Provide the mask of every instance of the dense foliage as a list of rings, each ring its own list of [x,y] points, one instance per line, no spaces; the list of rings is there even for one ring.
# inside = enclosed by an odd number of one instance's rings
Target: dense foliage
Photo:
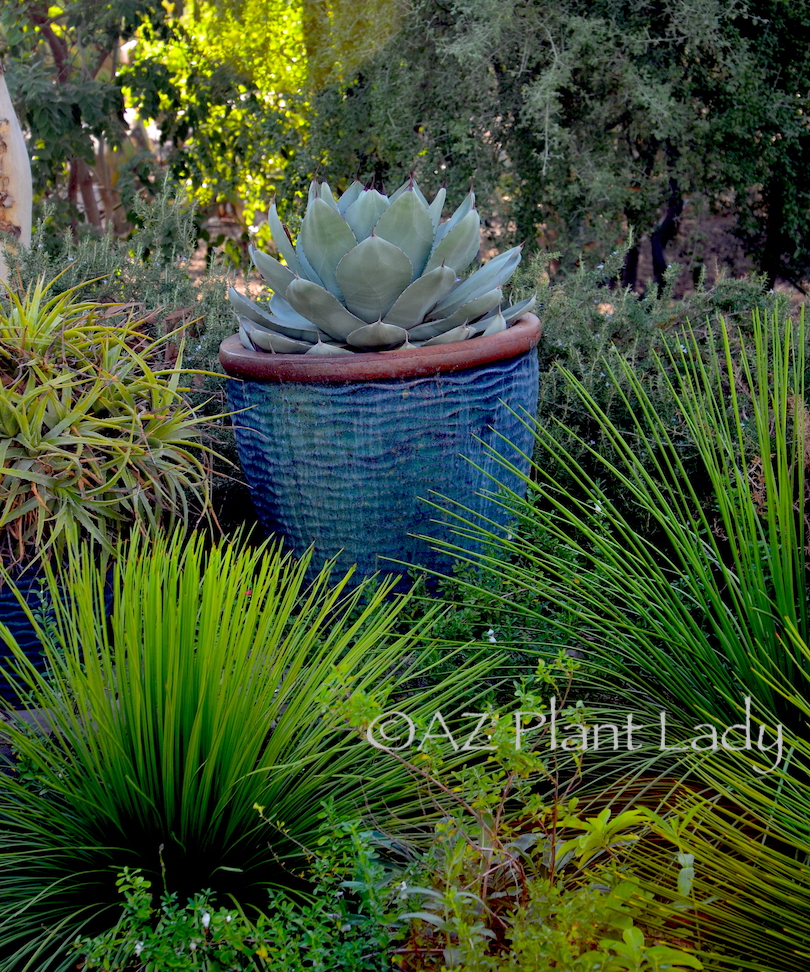
[[[584,248],[604,257],[625,236],[628,225],[651,238],[655,274],[659,281],[667,264],[665,249],[674,236],[686,201],[730,208],[740,216],[739,229],[763,273],[799,277],[810,265],[808,199],[802,177],[810,142],[806,119],[810,65],[806,53],[810,21],[804,6],[765,2],[624,3],[619,0],[536,2],[437,3],[424,0],[405,13],[402,28],[380,52],[316,93],[306,165],[328,158],[385,180],[409,167],[446,172],[455,183],[475,178],[479,191],[501,192],[502,214],[517,234],[560,249],[569,268]],[[334,44],[347,43],[354,30],[353,16],[336,3],[331,28]],[[635,266],[631,252],[625,279],[635,282]]]
[[[11,54],[9,79],[31,141],[38,192],[61,206],[59,220],[112,225],[120,234],[136,219],[135,196],[153,192],[156,168],[164,167],[207,208],[226,203],[239,231],[262,230],[262,211],[280,182],[298,193],[323,165],[394,184],[412,169],[428,178],[444,173],[456,194],[472,180],[497,215],[488,229],[561,250],[563,269],[570,269],[584,248],[603,258],[633,229],[650,241],[654,275],[660,283],[685,210],[698,217],[717,212],[731,214],[744,248],[771,283],[779,276],[798,282],[810,266],[808,191],[802,177],[808,161],[809,19],[805,6],[758,0],[626,3],[622,0],[488,3],[370,0],[360,4],[243,0],[193,3],[173,11],[149,0],[95,4],[74,0],[47,9],[36,0],[5,7],[2,26]],[[624,280],[636,284],[638,249],[629,251]],[[697,266],[706,258],[699,228],[690,243]]]

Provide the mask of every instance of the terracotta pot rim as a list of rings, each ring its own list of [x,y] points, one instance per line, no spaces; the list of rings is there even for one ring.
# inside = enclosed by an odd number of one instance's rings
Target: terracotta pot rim
[[[317,356],[290,354],[276,354],[246,350],[236,334],[220,344],[219,359],[229,377],[252,381],[329,383],[410,378],[459,371],[515,357],[536,347],[540,340],[542,326],[536,315],[527,313],[505,330],[495,335],[438,346],[336,356]]]

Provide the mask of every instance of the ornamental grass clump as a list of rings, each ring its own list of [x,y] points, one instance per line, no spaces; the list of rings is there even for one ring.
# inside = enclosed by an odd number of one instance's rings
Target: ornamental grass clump
[[[318,846],[323,801],[330,798],[338,820],[352,820],[362,813],[387,828],[396,817],[410,826],[426,812],[413,779],[377,749],[335,725],[329,713],[349,696],[369,694],[426,725],[435,710],[450,712],[494,669],[493,658],[468,659],[443,680],[433,678],[436,662],[427,635],[436,609],[409,627],[403,624],[407,599],[392,597],[393,581],[348,591],[349,576],[333,576],[329,565],[308,581],[309,554],[299,562],[269,543],[253,548],[222,542],[210,546],[202,533],[188,541],[176,530],[172,536],[132,537],[116,557],[111,580],[86,544],[56,573],[46,564],[55,616],[44,648],[50,672],[46,677],[16,648],[19,691],[48,714],[47,734],[11,717],[2,732],[18,756],[11,773],[0,773],[0,972],[64,972],[77,966],[72,943],[114,927],[121,912],[116,880],[123,868],[138,869],[157,888],[176,893],[180,902],[209,889],[218,907],[266,908],[269,887],[303,888],[307,847]]]
[[[480,222],[472,189],[449,220],[440,222],[446,191],[442,187],[429,204],[413,176],[390,197],[355,180],[337,200],[327,183],[311,183],[307,208],[295,245],[272,204],[268,218],[274,244],[287,265],[252,247],[252,260],[274,293],[269,304],[251,302],[232,288],[228,296],[240,323],[239,334],[244,348],[275,353],[330,355],[445,344],[498,333],[534,307],[534,297],[504,308],[503,288],[521,261],[520,245],[501,253],[464,280],[459,277],[479,254]]]
[[[204,419],[184,399],[181,388],[182,346],[175,368],[162,368],[161,353],[170,335],[157,340],[148,339],[138,325],[116,307],[78,299],[78,287],[57,295],[41,280],[21,295],[9,288],[0,303],[0,564],[13,568],[62,551],[70,540],[91,539],[108,550],[117,531],[132,523],[155,525],[166,518],[186,521],[194,508],[204,509],[208,502],[208,475],[203,461],[208,450],[198,437]]]

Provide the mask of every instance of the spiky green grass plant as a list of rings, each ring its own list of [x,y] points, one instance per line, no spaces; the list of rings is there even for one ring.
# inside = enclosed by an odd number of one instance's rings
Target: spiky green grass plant
[[[406,599],[391,599],[391,583],[348,591],[348,576],[331,579],[327,566],[311,584],[305,580],[309,557],[297,562],[270,545],[249,549],[175,539],[133,540],[114,570],[112,614],[105,619],[104,576],[88,550],[76,555],[60,579],[63,601],[51,574],[51,591],[57,596],[55,625],[47,652],[52,674],[43,678],[18,652],[19,682],[46,714],[48,733],[28,730],[21,721],[3,729],[17,749],[19,775],[0,775],[0,970],[66,970],[73,965],[65,950],[77,936],[97,933],[115,922],[119,909],[114,881],[123,867],[141,868],[161,889],[163,870],[168,887],[182,897],[211,887],[223,905],[230,895],[243,907],[265,904],[268,884],[295,885],[306,863],[301,845],[315,846],[323,800],[330,799],[339,818],[354,819],[359,813],[386,824],[398,814],[411,822],[420,815],[415,785],[394,761],[344,729],[337,729],[327,713],[352,693],[375,692],[375,698],[414,715],[453,708],[490,664],[469,663],[431,688],[431,671],[419,658],[431,612],[416,626],[400,626]],[[262,823],[257,806],[277,829]]]
[[[698,890],[692,898],[675,896],[678,920],[696,924],[720,955],[718,968],[787,970],[810,955],[806,926],[810,840],[810,763],[806,740],[810,701],[810,669],[806,515],[810,428],[805,393],[805,338],[803,317],[795,322],[777,315],[754,318],[750,342],[723,326],[717,334],[687,329],[670,342],[659,370],[679,418],[665,422],[632,369],[621,360],[605,363],[606,380],[615,382],[633,424],[630,434],[615,427],[580,381],[567,371],[563,375],[610,447],[608,459],[580,438],[577,444],[599,468],[597,479],[566,453],[552,427],[536,426],[537,451],[524,500],[514,494],[503,499],[519,522],[512,537],[457,510],[457,530],[489,543],[489,553],[456,553],[481,571],[471,588],[503,590],[502,605],[526,627],[553,624],[579,654],[608,711],[634,712],[637,723],[652,725],[655,739],[660,711],[667,709],[676,728],[666,742],[684,742],[714,724],[718,733],[742,720],[745,697],[752,698],[753,734],[774,744],[780,725],[784,734],[783,759],[773,771],[763,772],[774,760],[756,750],[658,752],[655,771],[702,781],[726,802],[725,810],[707,802],[681,837],[681,853],[694,853]],[[647,872],[651,887],[679,862],[654,850]],[[621,773],[632,774],[651,751],[620,752],[614,761]],[[560,546],[536,543],[537,535],[555,537]],[[743,734],[735,734],[729,744],[743,746]]]
[[[521,527],[512,537],[456,512],[457,530],[487,542],[490,554],[456,554],[488,575],[541,596],[536,603],[562,608],[555,622],[609,683],[621,689],[628,703],[637,698],[663,703],[677,698],[685,714],[717,721],[738,718],[744,696],[752,695],[766,720],[795,719],[795,709],[771,683],[782,678],[807,695],[806,671],[798,666],[782,634],[789,624],[807,641],[809,621],[804,504],[809,427],[804,395],[804,326],[775,318],[754,320],[751,354],[733,352],[729,331],[723,325],[718,346],[688,329],[669,348],[661,373],[682,420],[673,426],[663,422],[629,364],[605,362],[607,380],[615,380],[614,367],[622,373],[624,405],[634,421],[631,435],[616,429],[577,379],[565,373],[584,409],[598,422],[617,459],[608,461],[580,440],[601,467],[599,480],[589,475],[561,449],[552,428],[535,426],[538,449],[529,474],[525,501],[513,493],[503,498]],[[546,454],[576,490],[565,490],[543,464]],[[704,475],[687,474],[684,453],[694,452]],[[534,546],[537,532],[559,539],[560,548]],[[608,499],[602,486],[608,478],[620,488],[621,502]],[[532,599],[523,597],[518,608],[524,620],[532,618]],[[753,449],[743,430],[749,422],[755,426]]]

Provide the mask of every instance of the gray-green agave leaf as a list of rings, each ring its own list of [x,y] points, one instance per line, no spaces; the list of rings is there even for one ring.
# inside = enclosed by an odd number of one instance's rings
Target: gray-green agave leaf
[[[449,316],[470,300],[477,298],[510,278],[520,263],[522,246],[517,246],[498,255],[489,261],[456,286],[448,295],[439,301],[429,316],[437,318]]]
[[[305,353],[309,355],[322,356],[336,356],[340,355],[353,354],[351,350],[340,345],[336,344],[319,342],[309,348]]]
[[[270,327],[274,323],[272,315],[268,312],[264,310],[252,301],[244,297],[232,287],[228,289],[228,299],[232,308],[238,316],[244,317],[255,323]]]
[[[316,198],[309,205],[298,237],[298,253],[303,248],[306,259],[329,291],[338,298],[342,295],[335,275],[335,269],[343,257],[357,245],[354,235],[337,210],[320,198]]]
[[[271,298],[269,306],[271,315],[277,320],[287,325],[305,327],[314,326],[314,323],[294,309],[287,300],[276,293]]]
[[[386,316],[399,296],[412,281],[413,267],[408,257],[399,247],[377,236],[370,236],[345,255],[338,265],[336,273],[337,281],[349,310],[368,324],[382,319]]]
[[[408,340],[408,333],[405,329],[378,321],[364,326],[351,333],[347,339],[347,343],[362,349],[375,350],[386,350],[395,348],[400,346]]]
[[[374,228],[374,235],[390,242],[399,247],[409,258],[413,267],[413,279],[417,279],[422,273],[433,243],[433,226],[428,210],[413,190],[409,188],[382,213]]]
[[[437,230],[440,224],[441,216],[446,196],[446,189],[443,185],[438,191],[432,202],[430,204],[428,210],[432,223],[435,236]]]
[[[290,282],[295,279],[295,274],[275,259],[252,246],[248,250],[254,264],[259,272],[275,293],[279,294],[283,297]]]
[[[284,226],[278,216],[275,201],[270,206],[268,214],[268,222],[273,240],[279,252],[286,262],[287,266],[293,274],[302,275],[302,269],[293,244]]]
[[[424,342],[422,346],[433,346],[452,343],[467,340],[474,334],[473,328],[465,325],[461,325],[430,339]]]
[[[477,210],[471,210],[460,221],[457,226],[448,233],[436,247],[431,255],[425,268],[426,273],[438,266],[445,265],[454,269],[457,275],[461,274],[477,256],[480,246],[480,219]]]
[[[436,232],[434,245],[438,245],[450,231],[454,229],[474,208],[475,200],[475,192],[471,189],[465,197],[465,198],[450,218],[445,223],[438,226]]]
[[[307,208],[295,246],[272,204],[267,217],[276,247],[285,264],[258,250],[251,249],[252,260],[274,292],[270,304],[259,305],[231,291],[228,298],[240,319],[240,339],[246,347],[264,347],[277,353],[338,354],[445,343],[493,333],[533,307],[534,297],[501,311],[502,288],[520,262],[521,248],[517,246],[494,258],[465,279],[457,279],[479,253],[480,221],[472,189],[446,223],[440,223],[446,192],[442,187],[429,204],[412,175],[390,198],[354,180],[338,199],[326,182],[315,180],[310,184]]]
[[[367,189],[362,192],[356,200],[346,211],[344,217],[358,243],[362,242],[370,236],[374,227],[381,216],[389,206],[388,198],[374,189]]]
[[[499,304],[502,298],[502,291],[497,287],[488,293],[465,304],[451,315],[440,320],[426,322],[410,330],[410,334],[413,339],[421,340],[439,335],[458,326],[467,324],[488,313]]]
[[[363,191],[363,184],[358,180],[354,180],[341,196],[338,200],[338,211],[344,216],[349,207],[353,204]]]
[[[493,335],[505,330],[508,325],[503,315],[499,310],[491,319],[486,328],[481,332],[484,337]]]
[[[338,213],[340,212],[337,201],[336,201],[334,196],[328,183],[325,181],[320,185],[319,197]]]
[[[292,339],[283,335],[255,326],[249,321],[243,318],[240,322],[252,343],[262,350],[274,353],[291,354],[305,353],[313,345],[309,343]]]
[[[509,325],[534,309],[537,301],[536,295],[533,296],[502,310],[503,317]]]
[[[350,333],[367,323],[354,315],[335,298],[332,294],[308,280],[297,279],[287,288],[287,299],[294,310],[311,322],[317,321],[319,327],[335,340],[344,341]]]
[[[426,315],[435,304],[450,291],[456,279],[455,271],[448,267],[439,267],[418,278],[405,289],[385,316],[384,322],[407,328],[415,326],[423,321]]]
[[[533,309],[536,303],[536,295],[532,297],[506,308],[499,309],[494,312],[478,320],[473,323],[474,336],[482,335],[486,332],[490,325],[497,321],[499,316],[503,318],[507,325],[512,323]]]
[[[300,235],[296,245],[296,255],[301,267],[301,271],[300,276],[313,282],[327,290],[326,286],[310,263],[301,244]]]

